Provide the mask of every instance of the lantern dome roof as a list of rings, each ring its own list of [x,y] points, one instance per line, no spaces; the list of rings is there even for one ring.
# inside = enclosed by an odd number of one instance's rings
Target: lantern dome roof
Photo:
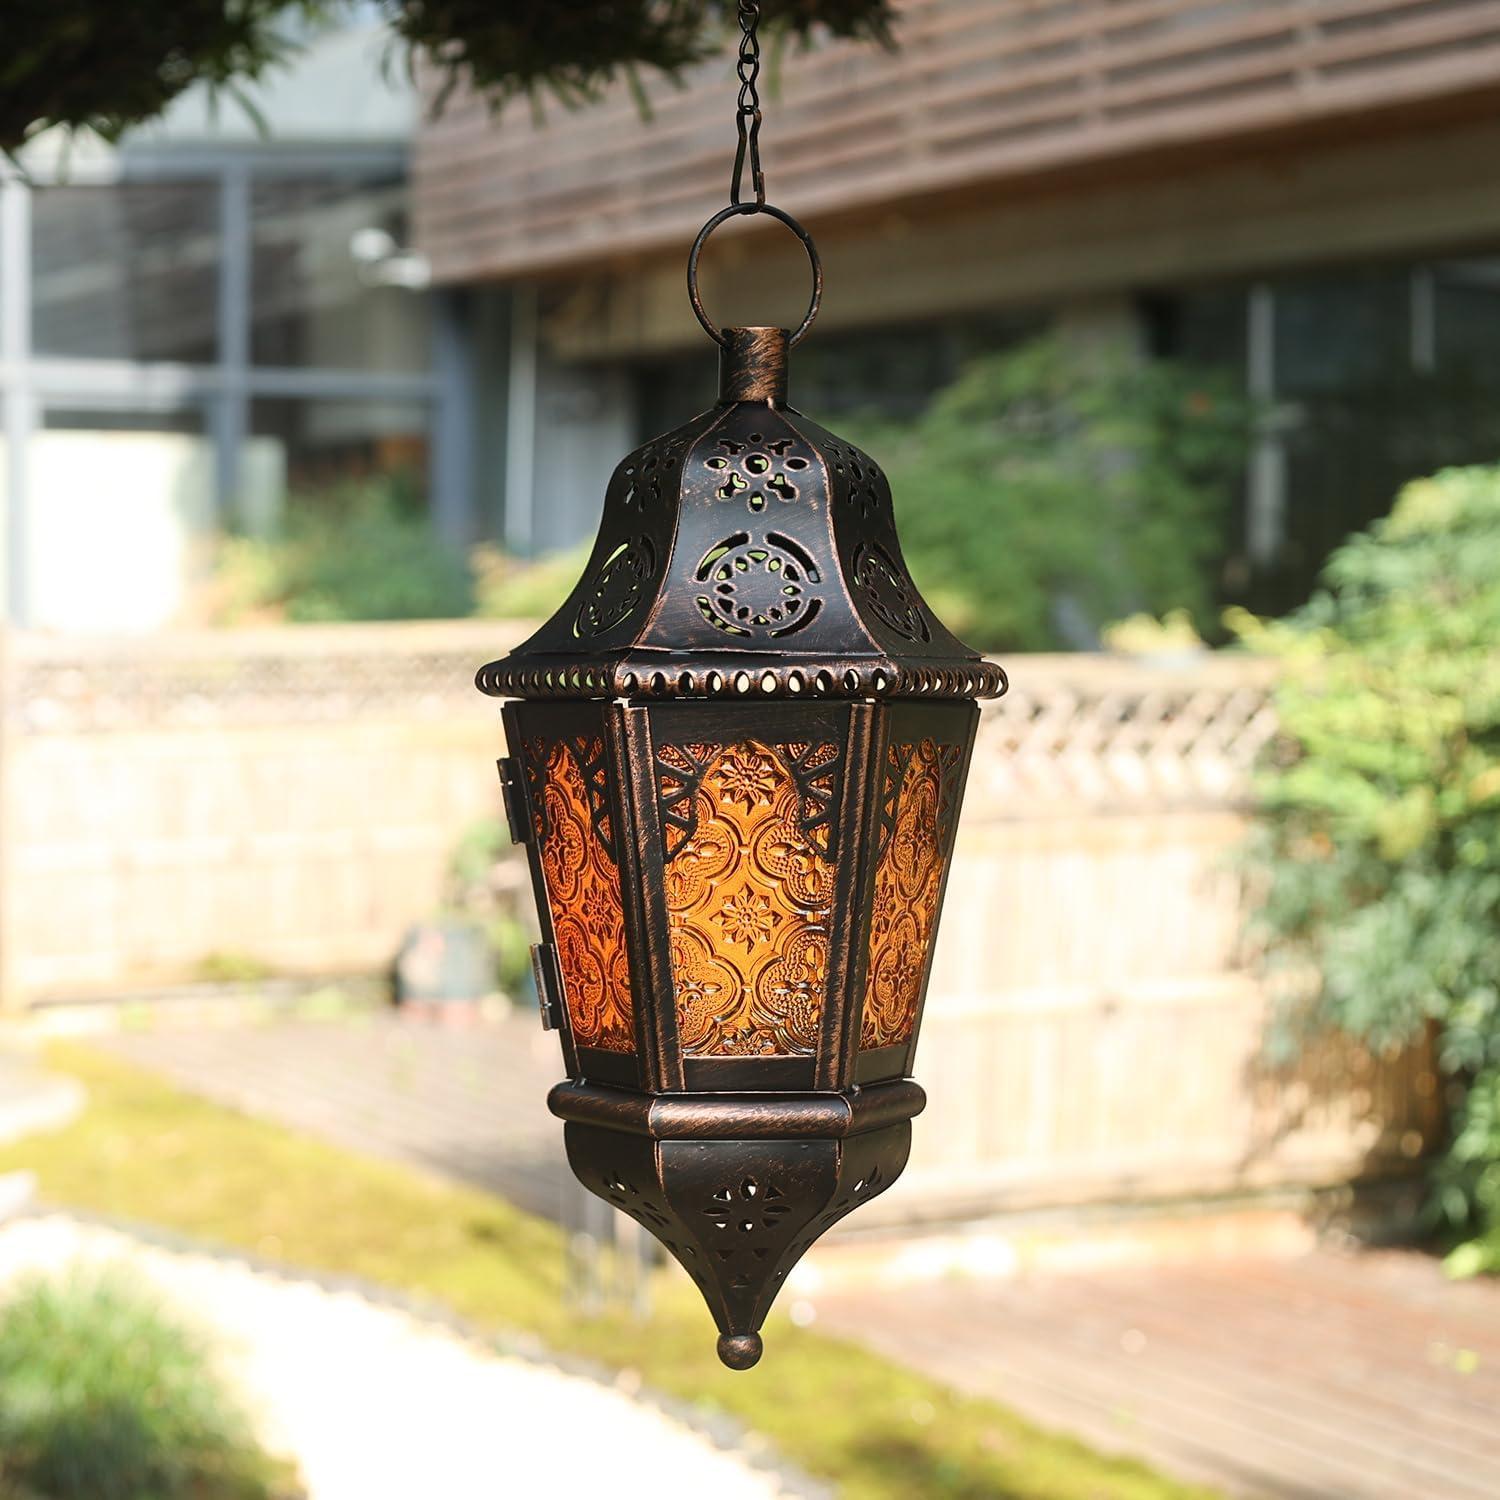
[[[627,455],[609,481],[599,533],[583,576],[554,616],[510,655],[479,670],[480,690],[503,697],[711,697],[755,694],[833,697],[996,697],[1005,691],[1005,674],[948,633],[922,598],[901,555],[887,479],[871,457],[784,404],[786,334],[781,330],[729,330],[720,404]],[[762,363],[746,365],[748,349],[757,350]]]

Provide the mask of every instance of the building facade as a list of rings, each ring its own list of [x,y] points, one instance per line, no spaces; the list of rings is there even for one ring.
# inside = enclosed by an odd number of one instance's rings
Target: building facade
[[[706,62],[679,87],[652,83],[649,118],[624,89],[582,111],[512,107],[499,119],[461,90],[435,116],[397,65],[376,14],[356,11],[351,25],[310,34],[297,63],[253,91],[264,130],[232,101],[190,96],[118,147],[36,141],[19,172],[0,167],[0,462],[6,618],[39,629],[149,630],[188,616],[218,534],[262,530],[346,481],[399,484],[455,549],[488,538],[523,556],[576,545],[593,532],[610,467],[634,443],[676,424],[708,398],[715,362],[681,290],[686,245],[725,197],[733,142],[729,56]],[[1500,453],[1500,193],[1490,181],[1500,142],[1500,0],[901,0],[897,51],[831,42],[768,64],[764,150],[772,197],[816,232],[829,277],[823,317],[796,359],[794,401],[834,422],[851,409],[913,413],[970,358],[1055,326],[1238,372],[1263,415],[1221,546],[1220,598],[1274,611],[1303,599],[1330,547],[1380,513],[1408,476]],[[707,302],[720,321],[794,321],[806,288],[801,249],[776,227],[745,221],[717,235],[702,267]]]
[[[213,537],[226,530],[268,531],[300,496],[349,479],[398,478],[426,500],[437,526],[457,541],[468,539],[467,441],[438,441],[461,417],[465,388],[450,294],[427,292],[420,260],[406,254],[408,151],[417,108],[412,88],[381,63],[387,35],[375,21],[310,35],[295,64],[253,91],[259,123],[231,100],[187,95],[157,125],[134,132],[118,147],[43,138],[27,149],[22,171],[0,169],[0,400],[3,410],[6,614],[13,623],[47,629],[130,631],[166,625],[188,609]]]
[[[799,351],[793,400],[816,416],[853,406],[909,410],[974,354],[1055,324],[1132,340],[1142,351],[1237,369],[1264,416],[1224,543],[1221,597],[1273,610],[1302,599],[1329,548],[1387,508],[1401,480],[1445,463],[1494,459],[1500,451],[1494,396],[1500,377],[1500,195],[1490,179],[1500,140],[1500,6],[1481,0],[903,0],[896,51],[834,43],[776,63],[763,145],[771,196],[817,234],[829,288],[817,334]],[[684,251],[700,223],[725,200],[733,134],[728,57],[703,65],[682,88],[652,87],[649,119],[623,90],[584,112],[510,110],[497,124],[480,100],[460,95],[419,128],[413,158],[414,238],[438,284],[480,302],[506,296],[476,357],[493,378],[488,410],[504,435],[496,522],[516,551],[562,545],[591,531],[610,462],[632,441],[681,420],[712,388],[712,360],[681,292]],[[794,321],[806,283],[800,248],[776,227],[746,222],[716,238],[702,272],[707,301],[720,321]]]

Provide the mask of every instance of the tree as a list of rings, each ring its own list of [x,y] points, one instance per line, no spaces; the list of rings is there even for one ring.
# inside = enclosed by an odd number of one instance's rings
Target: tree
[[[0,152],[13,153],[31,136],[53,125],[93,129],[109,139],[159,114],[186,89],[201,83],[232,94],[293,54],[308,29],[348,11],[347,0],[74,0],[0,0],[0,28],[7,42],[0,54]],[[469,77],[495,108],[519,94],[551,94],[571,106],[594,99],[609,81],[624,75],[638,90],[641,69],[678,79],[685,68],[727,46],[737,9],[729,0],[378,0],[408,59],[421,53],[435,61],[450,83]],[[762,0],[763,23],[773,36],[806,41],[819,26],[835,36],[866,38],[890,45],[894,0]]]

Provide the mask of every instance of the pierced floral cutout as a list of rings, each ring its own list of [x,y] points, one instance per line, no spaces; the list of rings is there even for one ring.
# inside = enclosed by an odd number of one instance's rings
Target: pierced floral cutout
[[[799,494],[798,476],[810,467],[810,460],[801,454],[789,452],[794,445],[791,438],[765,440],[760,433],[749,433],[747,443],[723,436],[717,440],[718,451],[704,460],[705,466],[719,481],[714,490],[715,500],[723,501],[743,500],[752,512],[763,512],[770,500],[786,504],[796,501]]]
[[[682,434],[669,434],[645,446],[625,460],[618,469],[617,475],[622,484],[620,503],[625,510],[656,512],[662,507],[664,499],[664,479],[669,478],[686,441]]]
[[[866,985],[862,1011],[861,1048],[867,1049],[907,1043],[912,1036],[937,917],[942,881],[948,855],[961,751],[926,738],[918,744],[891,745],[884,778],[880,856],[876,871]]]
[[[618,1052],[634,1051],[630,977],[619,876],[611,851],[608,820],[591,791],[591,778],[604,761],[604,746],[598,738],[581,738],[569,743],[532,741],[527,756],[535,808],[535,826],[567,1010],[575,1046]]]
[[[863,518],[868,521],[883,513],[890,515],[889,487],[882,472],[870,457],[853,446],[834,443],[828,451],[835,476],[842,486],[844,502],[859,509]]]
[[[617,545],[602,562],[589,582],[573,626],[573,635],[578,638],[597,636],[623,623],[635,612],[656,572],[655,548],[648,536],[639,535]]]
[[[743,531],[724,538],[703,554],[694,575],[706,591],[695,600],[703,619],[723,633],[740,637],[764,635],[776,640],[797,633],[811,623],[823,605],[813,586],[822,582],[820,572],[811,554],[792,538],[770,530],[761,539]]]
[[[914,585],[906,571],[878,544],[868,541],[857,548],[852,561],[851,577],[857,591],[880,621],[906,640],[916,643],[929,641],[931,634]]]
[[[712,1227],[722,1231],[732,1229],[744,1234],[775,1230],[789,1211],[783,1192],[773,1181],[762,1183],[753,1176],[747,1176],[736,1186],[716,1189],[700,1213],[712,1222]]]
[[[770,746],[751,740],[732,745],[662,746],[657,755],[668,848],[665,883],[679,1038],[686,1056],[807,1055],[815,1050],[827,979],[828,924],[832,906],[834,869],[827,855],[827,813],[839,751],[833,744]]]

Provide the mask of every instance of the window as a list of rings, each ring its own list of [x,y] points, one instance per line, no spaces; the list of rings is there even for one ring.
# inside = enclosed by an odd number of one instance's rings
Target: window
[[[1160,352],[1215,362],[1271,378],[1253,455],[1247,503],[1226,546],[1225,596],[1265,613],[1282,613],[1307,599],[1328,556],[1348,535],[1388,512],[1402,484],[1447,465],[1489,461],[1500,448],[1500,424],[1491,395],[1500,370],[1500,260],[1474,259],[1427,266],[1375,265],[1266,281],[1248,298],[1244,287],[1195,288],[1158,300],[1167,315],[1158,319]],[[1269,516],[1274,549],[1262,556],[1241,556],[1242,540],[1254,527],[1254,513]]]
[[[61,357],[211,363],[216,357],[217,280],[221,249],[218,228],[218,190],[215,181],[122,182],[106,186],[47,186],[32,191],[33,347],[38,354]]]
[[[376,228],[403,242],[405,190],[398,151],[373,168],[369,151],[342,163],[330,152],[317,176],[302,160],[259,152],[225,154],[216,171],[195,160],[119,160],[122,168],[148,174],[107,183],[3,184],[12,228],[29,224],[30,278],[13,295],[30,300],[32,337],[11,370],[19,459],[7,469],[24,548],[15,568],[14,618],[30,626],[83,630],[148,629],[170,624],[190,611],[216,536],[228,528],[273,531],[288,506],[358,484],[412,514],[427,506],[429,416],[440,385],[429,369],[428,298],[407,288],[375,286],[350,251],[355,232]],[[239,243],[226,243],[224,230],[238,224]]]
[[[256,365],[356,369],[381,372],[421,371],[427,367],[429,355],[424,300],[403,288],[371,285],[350,244],[360,231],[383,231],[394,246],[403,246],[405,188],[397,172],[307,178],[266,178],[252,188],[251,358]]]
[[[1434,347],[1438,368],[1462,372],[1492,383],[1500,374],[1500,258],[1443,263],[1434,267]]]
[[[1387,381],[1393,373],[1407,374],[1411,367],[1410,273],[1404,268],[1345,269],[1336,274],[1275,283],[1275,385],[1279,398],[1344,393],[1354,388]]]

